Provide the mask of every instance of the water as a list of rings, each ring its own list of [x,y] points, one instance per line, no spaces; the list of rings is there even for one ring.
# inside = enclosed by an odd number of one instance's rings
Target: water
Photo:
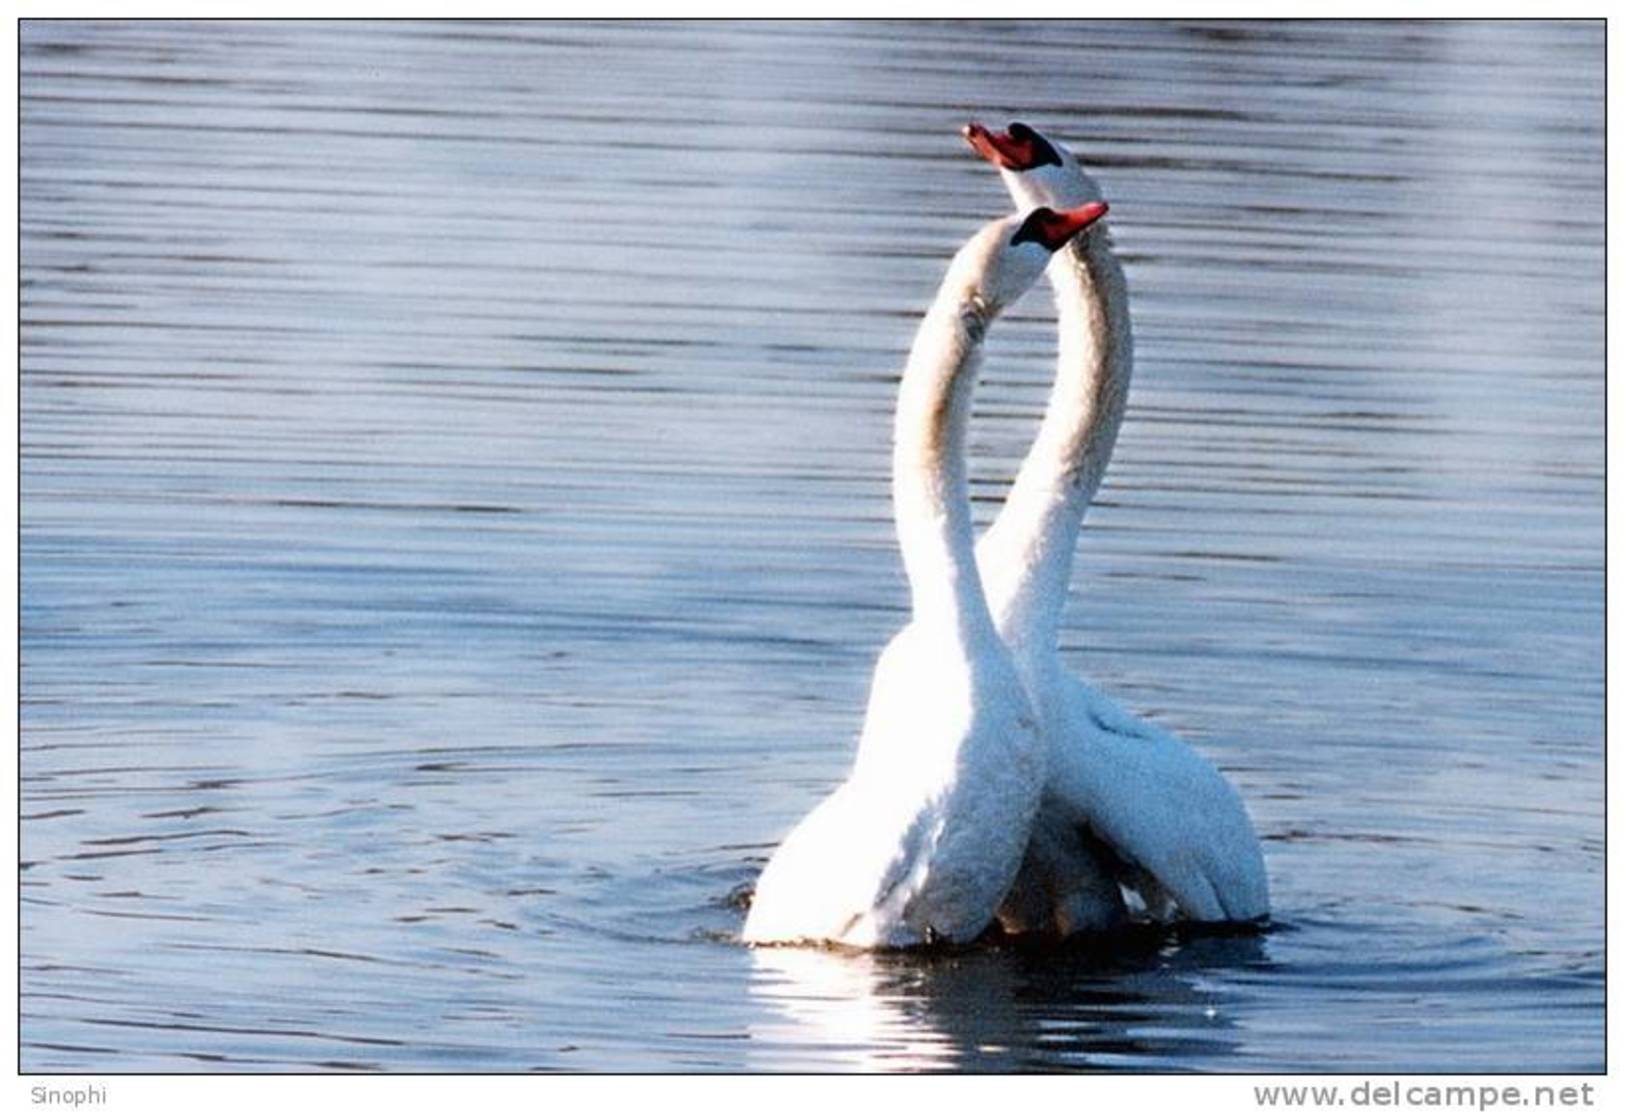
[[[26,22],[22,29],[22,1064],[26,1071],[342,1070],[1597,1070],[1603,1058],[1602,24],[91,24]],[[845,774],[874,656],[905,616],[885,475],[900,356],[950,251],[1006,197],[955,131],[969,117],[1028,120],[1075,142],[1106,186],[1133,291],[1139,358],[1127,427],[1081,545],[1064,653],[1127,706],[1188,737],[1240,786],[1264,839],[1279,923],[1263,937],[1154,937],[1048,953],[995,949],[931,958],[752,952],[734,943],[746,887],[781,834]],[[988,520],[1032,432],[1052,374],[1053,316],[1042,291],[994,331],[974,436],[976,509]]]

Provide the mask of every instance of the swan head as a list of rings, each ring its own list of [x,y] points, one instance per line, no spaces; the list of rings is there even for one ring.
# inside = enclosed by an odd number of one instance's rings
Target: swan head
[[[994,131],[973,120],[962,129],[962,135],[974,151],[998,168],[1007,188],[1019,209],[1040,206],[1069,208],[1104,199],[1102,189],[1083,169],[1075,155],[1058,141],[1023,123],[1013,121],[1004,132]]]
[[[1044,206],[989,222],[961,248],[950,267],[950,277],[944,288],[955,291],[959,304],[979,307],[984,323],[1021,297],[1044,271],[1053,253],[1104,216],[1109,209],[1105,201],[1095,200],[1067,209]]]

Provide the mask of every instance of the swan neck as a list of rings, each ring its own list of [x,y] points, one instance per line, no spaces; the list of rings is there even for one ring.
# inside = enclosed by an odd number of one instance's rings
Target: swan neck
[[[914,622],[927,625],[950,624],[965,645],[996,636],[976,567],[965,455],[965,442],[981,355],[981,341],[994,311],[973,294],[957,296],[946,287],[922,321],[903,374],[894,430],[893,496],[900,546],[911,590]]]
[[[1071,573],[1074,549],[1084,515],[1103,479],[1124,416],[1132,367],[1132,337],[1126,280],[1103,229],[1057,253],[1047,272],[1056,300],[1058,319],[1058,358],[1056,379],[1040,430],[1017,475],[1004,507],[981,547],[990,604],[1000,632],[1016,648],[1042,652],[1053,648]]]

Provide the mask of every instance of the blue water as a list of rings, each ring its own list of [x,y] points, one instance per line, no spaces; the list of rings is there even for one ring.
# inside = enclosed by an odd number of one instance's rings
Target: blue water
[[[21,41],[22,1068],[32,1071],[431,1070],[1599,1070],[1603,1059],[1603,36],[1601,23],[981,24],[135,24],[25,21]],[[1138,361],[1126,428],[1081,544],[1063,642],[1066,658],[1129,707],[1190,739],[1237,783],[1264,839],[1278,922],[1262,937],[1156,936],[1049,951],[990,949],[933,958],[749,951],[735,943],[747,887],[779,837],[846,773],[873,661],[907,608],[886,493],[890,412],[903,352],[949,253],[1007,198],[955,134],[966,118],[1024,119],[1070,140],[1104,184],[1133,292]],[[1054,315],[1039,292],[994,331],[973,434],[976,509],[989,520],[1032,434],[1052,373]]]

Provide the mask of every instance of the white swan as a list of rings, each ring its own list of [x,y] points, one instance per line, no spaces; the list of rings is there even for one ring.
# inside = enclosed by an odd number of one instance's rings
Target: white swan
[[[752,944],[826,942],[866,948],[971,941],[989,925],[1021,862],[1044,779],[1043,750],[1035,718],[1012,660],[994,627],[976,569],[963,447],[984,331],[993,318],[1034,283],[1056,249],[1104,213],[1104,203],[1058,213],[1046,208],[988,223],[957,253],[914,341],[902,379],[895,426],[892,491],[899,540],[912,597],[912,621],[883,652],[876,668],[857,758],[849,778],[786,836],[759,879],[742,938]]]
[[[1057,653],[1057,633],[1082,518],[1102,479],[1124,415],[1132,363],[1132,340],[1125,281],[1103,225],[1073,239],[1047,268],[1058,308],[1059,354],[1056,382],[1037,439],[1024,461],[1004,507],[977,547],[977,560],[998,631],[1012,651],[1041,722],[1050,773],[1027,858],[999,918],[1007,930],[1073,931],[1111,926],[1123,917],[1122,897],[1106,879],[1124,863],[1136,869],[1137,888],[1149,905],[1170,897],[1188,919],[1203,921],[1250,921],[1269,914],[1268,882],[1259,843],[1240,796],[1210,762],[1169,733],[1133,716],[1066,670]],[[972,148],[996,165],[1017,208],[1076,206],[1101,199],[1101,191],[1064,146],[1019,122],[1000,134],[973,123],[963,130]]]

